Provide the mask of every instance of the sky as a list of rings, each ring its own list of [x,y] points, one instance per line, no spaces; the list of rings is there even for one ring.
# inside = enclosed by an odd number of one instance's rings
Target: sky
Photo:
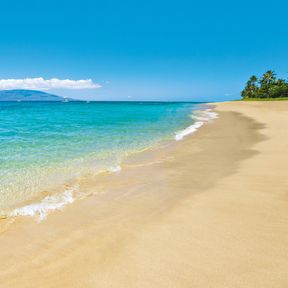
[[[131,101],[219,101],[239,98],[240,92],[248,78],[253,74],[259,75],[270,69],[275,70],[278,75],[287,79],[288,75],[288,16],[288,1],[246,0],[239,1],[223,0],[190,1],[182,0],[173,1],[167,0],[123,1],[109,0],[57,0],[43,1],[29,0],[1,1],[0,34],[0,88],[30,88],[48,91],[59,95],[81,99]]]

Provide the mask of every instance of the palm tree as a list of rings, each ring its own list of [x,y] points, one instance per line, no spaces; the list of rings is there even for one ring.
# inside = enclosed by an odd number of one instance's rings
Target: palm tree
[[[282,86],[286,84],[285,80],[283,79],[277,79],[275,84],[278,86]]]
[[[249,82],[252,84],[255,84],[256,86],[256,83],[258,80],[256,76],[254,74],[253,77],[252,75],[248,81]]]
[[[264,79],[264,80],[267,84],[268,85],[273,84],[271,83],[275,82],[276,78],[276,75],[274,71],[270,70],[269,70],[265,73],[264,74],[262,79]]]
[[[276,75],[273,70],[268,70],[267,72],[263,74],[262,78],[260,80],[261,87],[260,87],[262,91],[263,91],[267,98],[271,97],[270,96],[270,90],[272,85],[275,84],[276,79]]]
[[[253,75],[253,76],[250,77],[246,84],[245,88],[242,92],[241,94],[243,98],[253,98],[257,96],[258,87],[257,86],[257,77]]]
[[[247,82],[245,87],[241,93],[242,97],[245,98],[271,98],[288,97],[288,82],[285,80],[279,78],[279,79],[276,78],[276,74],[272,70],[268,70],[267,72],[263,74],[261,78],[258,80],[256,76],[251,76]]]
[[[283,97],[287,97],[288,95],[288,85],[284,79],[277,79],[275,83],[272,87],[270,93],[272,98]]]

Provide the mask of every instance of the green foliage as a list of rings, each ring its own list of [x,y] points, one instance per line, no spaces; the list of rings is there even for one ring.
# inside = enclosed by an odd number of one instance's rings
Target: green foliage
[[[277,101],[275,100],[280,101],[287,101],[288,99],[288,97],[278,97],[276,98],[247,98],[240,100],[234,100],[237,101]]]
[[[263,74],[259,80],[256,76],[251,76],[249,80],[248,80],[244,89],[241,93],[243,100],[254,99],[266,99],[283,98],[288,97],[288,83],[283,79],[277,79],[275,73],[271,70],[270,70]]]

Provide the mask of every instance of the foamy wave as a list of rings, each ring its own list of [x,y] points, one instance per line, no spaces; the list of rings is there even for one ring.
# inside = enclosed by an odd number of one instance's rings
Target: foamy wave
[[[110,166],[112,167],[108,168],[108,171],[113,173],[120,172],[122,169],[120,165],[114,165],[116,166]]]
[[[177,141],[181,140],[186,136],[195,132],[202,126],[203,126],[205,122],[208,122],[218,117],[218,114],[215,112],[210,111],[213,109],[207,109],[205,110],[201,110],[190,116],[198,121],[195,122],[195,123],[188,127],[182,130],[175,133],[175,140]]]
[[[31,204],[15,209],[8,214],[9,217],[25,216],[36,217],[39,223],[46,218],[49,212],[56,210],[60,210],[64,208],[67,204],[71,204],[77,199],[81,198],[83,195],[78,190],[76,194],[76,190],[80,187],[76,186],[74,188],[68,189],[61,193],[53,195],[47,196],[40,202]],[[119,172],[122,170],[120,165],[114,165],[107,169],[108,172],[115,173]]]
[[[35,216],[37,217],[39,222],[45,219],[46,218],[48,213],[52,210],[57,210],[61,209],[66,205],[74,202],[74,192],[76,188],[72,188],[74,189],[68,189],[61,193],[45,197],[40,203],[31,204],[23,207],[14,209],[10,214],[9,216],[13,217],[20,216],[31,216],[31,217]]]
[[[193,133],[205,123],[200,121],[199,121],[197,122],[196,122],[192,125],[176,133],[175,138],[177,141],[181,140],[186,136]]]

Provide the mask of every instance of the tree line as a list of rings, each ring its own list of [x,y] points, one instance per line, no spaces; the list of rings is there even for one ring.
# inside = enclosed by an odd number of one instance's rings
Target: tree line
[[[249,78],[244,89],[241,93],[241,95],[243,99],[254,98],[279,98],[288,97],[288,82],[283,79],[281,79],[277,78],[275,72],[271,70],[270,70],[265,73],[259,79],[254,75]]]

